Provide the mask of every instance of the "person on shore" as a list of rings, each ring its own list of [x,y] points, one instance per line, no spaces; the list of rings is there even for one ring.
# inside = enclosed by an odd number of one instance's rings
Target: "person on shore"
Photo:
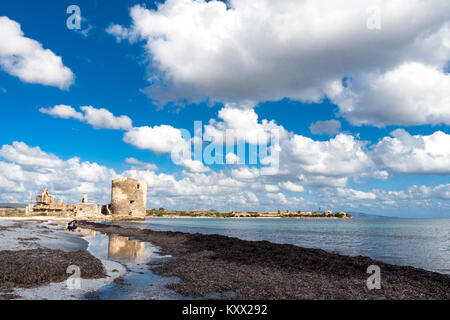
[[[68,227],[67,227],[69,231],[74,231],[76,230],[78,226],[78,221],[76,220],[72,220],[74,221],[69,222]]]

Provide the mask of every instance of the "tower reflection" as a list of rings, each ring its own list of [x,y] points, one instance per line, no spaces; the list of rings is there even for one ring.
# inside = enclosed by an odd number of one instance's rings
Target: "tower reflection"
[[[128,238],[113,234],[109,236],[108,253],[108,258],[112,260],[121,262],[126,263],[143,263],[146,261],[145,248],[145,243],[137,240],[131,240]]]

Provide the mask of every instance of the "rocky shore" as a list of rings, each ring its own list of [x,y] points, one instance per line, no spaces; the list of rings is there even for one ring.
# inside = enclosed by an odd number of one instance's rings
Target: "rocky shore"
[[[440,274],[412,267],[391,265],[360,256],[352,257],[331,253],[318,249],[307,249],[292,245],[276,244],[265,241],[252,242],[218,235],[189,234],[178,232],[161,232],[87,222],[82,222],[83,227],[109,234],[115,234],[149,242],[160,247],[163,254],[171,255],[173,258],[149,266],[153,272],[162,276],[174,276],[180,278],[180,282],[170,285],[170,288],[188,297],[211,297],[233,299],[388,299],[396,300],[425,299],[450,300],[450,277]],[[369,276],[366,272],[369,265],[378,265],[381,270],[381,290],[369,290],[365,284]]]

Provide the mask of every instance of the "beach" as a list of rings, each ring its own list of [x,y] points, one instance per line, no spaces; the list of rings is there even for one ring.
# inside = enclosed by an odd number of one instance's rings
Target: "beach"
[[[412,267],[391,265],[362,256],[351,257],[316,249],[309,249],[287,244],[277,244],[266,241],[248,241],[220,235],[210,235],[157,231],[86,222],[82,222],[83,227],[109,234],[115,234],[151,243],[158,246],[163,254],[170,255],[175,258],[149,265],[153,273],[163,276],[179,277],[181,281],[167,286],[185,296],[200,298],[210,297],[229,299],[316,299],[322,300],[335,299],[402,299],[429,299],[446,300],[450,299],[450,278],[445,275]],[[369,290],[366,284],[368,276],[367,268],[372,265],[380,266],[382,274],[382,286],[380,290]]]
[[[119,263],[105,259],[99,260],[86,251],[88,243],[80,237],[80,233],[65,232],[63,225],[67,224],[68,220],[55,218],[50,220],[42,217],[35,218],[0,218],[0,300],[18,299],[33,300],[77,300],[82,299],[90,292],[95,292],[104,286],[109,284],[126,273],[126,269]],[[67,272],[69,266],[78,266],[81,271],[80,286],[68,289],[67,280],[71,274]]]
[[[80,221],[80,232],[68,232],[63,229],[68,219],[50,219],[42,217],[31,219],[0,219],[0,299],[55,300],[64,299],[206,299],[343,300],[363,299],[368,300],[408,300],[415,299],[450,300],[450,277],[446,275],[407,266],[392,265],[361,256],[347,256],[318,249],[306,248],[290,244],[282,244],[265,241],[249,241],[223,235],[160,231],[84,221]],[[369,290],[367,286],[367,267],[377,265],[381,271],[381,289]],[[81,285],[79,289],[68,289],[67,279],[69,275],[66,268],[72,264],[81,268]]]

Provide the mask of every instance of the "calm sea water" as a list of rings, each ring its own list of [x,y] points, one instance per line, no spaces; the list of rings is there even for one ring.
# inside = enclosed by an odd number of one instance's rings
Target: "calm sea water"
[[[294,219],[206,219],[178,218],[170,219],[158,218],[148,220],[144,223],[122,223],[123,226],[142,228],[147,228],[158,231],[177,231],[190,233],[219,234],[249,240],[266,240],[276,243],[286,243],[311,248],[319,248],[329,251],[353,256],[362,255],[392,264],[412,266],[442,273],[450,274],[450,219],[366,219],[344,220]]]

